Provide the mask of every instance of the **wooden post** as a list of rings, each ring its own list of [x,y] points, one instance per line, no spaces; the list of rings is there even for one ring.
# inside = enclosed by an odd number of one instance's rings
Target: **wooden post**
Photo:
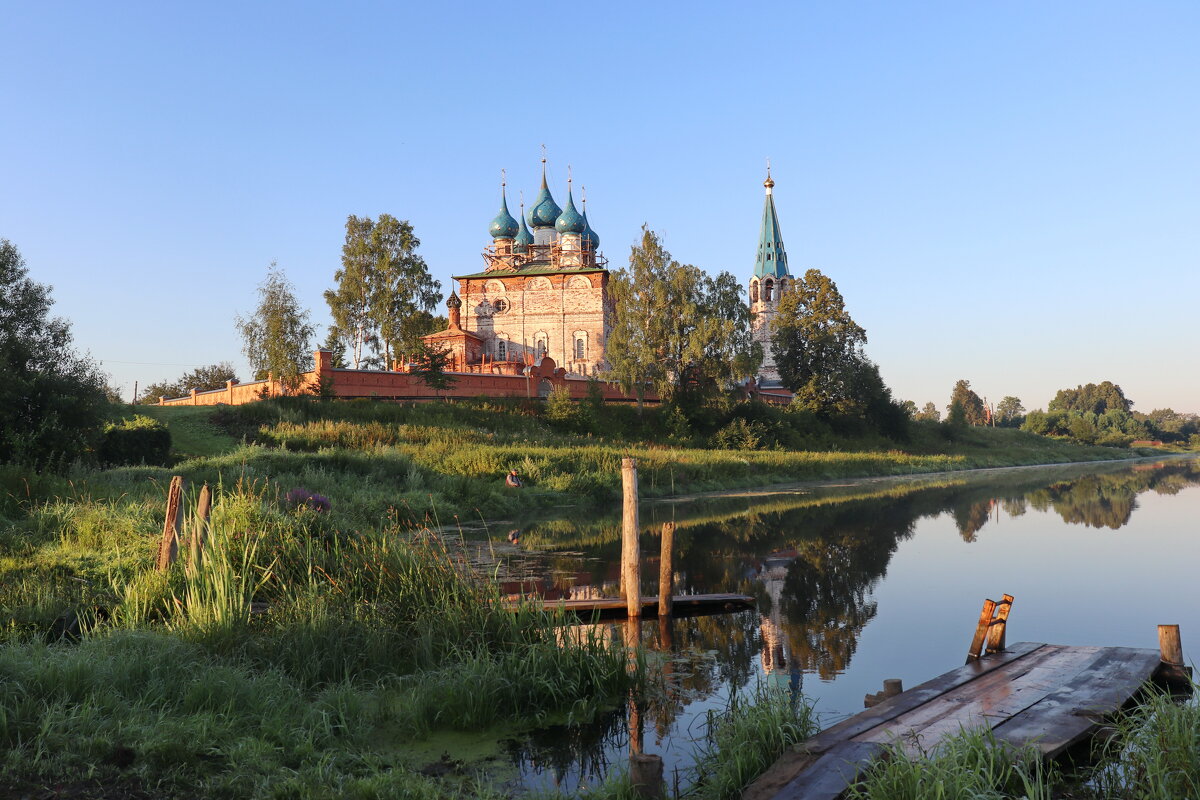
[[[208,527],[211,511],[212,499],[210,487],[205,483],[201,490],[198,501],[189,542],[189,560],[192,566],[198,567],[202,564],[203,551],[207,537]]]
[[[971,643],[966,661],[968,664],[980,657],[982,650],[995,609],[997,603],[990,599],[985,599],[975,634]]]
[[[640,574],[638,496],[636,460],[632,458],[622,458],[623,513],[621,581],[627,604],[627,616],[632,619],[641,619]]]
[[[649,800],[658,800],[664,797],[663,764],[661,755],[634,753],[630,755],[630,769],[629,773],[631,787],[635,796]]]
[[[994,618],[990,623],[990,626],[985,654],[997,653],[1005,650],[1006,638],[1006,624],[1014,598],[1006,593],[997,605]]]
[[[182,520],[183,506],[182,498],[183,490],[183,478],[179,476],[173,476],[169,487],[165,520],[156,566],[158,571],[166,571],[175,560],[178,554],[178,537]]]
[[[1156,672],[1155,677],[1164,681],[1172,687],[1191,686],[1191,669],[1185,666],[1183,656],[1179,626],[1174,625],[1159,625],[1158,629],[1161,663]]]
[[[889,698],[903,693],[902,679],[885,679],[883,682],[883,693],[884,698]]]
[[[667,522],[662,525],[661,536],[659,580],[658,614],[660,619],[671,615],[673,599],[673,543],[675,528],[675,522]]]

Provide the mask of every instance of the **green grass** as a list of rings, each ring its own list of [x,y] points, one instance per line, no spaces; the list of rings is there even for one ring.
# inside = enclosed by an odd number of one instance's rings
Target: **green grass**
[[[135,413],[155,419],[167,425],[172,437],[172,446],[177,456],[182,459],[203,456],[217,456],[231,452],[239,445],[239,440],[211,423],[213,407],[190,407],[184,406],[166,407],[148,406],[130,406],[127,416],[131,416]]]

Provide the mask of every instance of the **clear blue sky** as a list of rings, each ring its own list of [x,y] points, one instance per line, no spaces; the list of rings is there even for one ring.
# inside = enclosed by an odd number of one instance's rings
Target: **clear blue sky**
[[[257,286],[273,259],[283,267],[322,330],[329,317],[322,296],[338,266],[346,216],[389,213],[413,223],[430,269],[448,292],[450,274],[477,271],[498,197],[499,170],[508,168],[510,204],[537,191],[541,143],[547,144],[553,191],[562,203],[568,163],[589,194],[589,216],[612,266],[624,264],[644,222],[660,233],[677,259],[749,280],[762,208],[764,158],[771,158],[781,224],[793,273],[816,266],[835,280],[897,397],[945,407],[954,381],[964,377],[989,401],[1016,394],[1028,408],[1043,407],[1060,387],[1112,379],[1145,411],[1164,406],[1200,413],[1200,372],[1196,350],[1200,281],[1200,4],[1193,2],[550,3],[28,3],[0,0],[5,43],[0,65],[0,234],[20,247],[36,280],[54,285],[55,312],[72,320],[76,338],[124,388],[179,376],[193,367],[230,359],[249,378],[232,318],[254,310]]]

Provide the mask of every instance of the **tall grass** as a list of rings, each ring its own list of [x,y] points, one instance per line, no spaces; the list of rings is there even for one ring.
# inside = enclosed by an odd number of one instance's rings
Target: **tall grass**
[[[1118,716],[1115,722],[1115,735],[1108,740],[1100,755],[1100,766],[1092,777],[1091,786],[1097,797],[1107,800],[1165,800],[1200,797],[1200,710],[1195,700],[1182,704],[1167,694],[1154,691],[1145,702]]]
[[[697,761],[694,788],[685,796],[699,800],[729,800],[739,797],[748,784],[767,769],[788,747],[814,735],[819,729],[812,706],[802,698],[783,689],[759,684],[749,699],[733,694],[729,707],[721,712],[708,711],[706,741]]]
[[[1016,748],[999,743],[989,728],[973,728],[961,731],[958,735],[942,740],[931,753],[918,747],[914,756],[902,741],[889,746],[887,752],[872,763],[846,796],[852,800],[1003,800],[1010,797],[1028,800],[1051,800],[1053,780],[1036,747]]]

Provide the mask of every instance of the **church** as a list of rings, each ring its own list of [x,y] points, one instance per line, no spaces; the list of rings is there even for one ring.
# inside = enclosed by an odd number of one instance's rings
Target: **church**
[[[584,197],[581,211],[576,208],[569,177],[565,209],[556,203],[547,184],[544,158],[540,191],[528,212],[522,207],[519,221],[510,214],[502,182],[500,210],[487,229],[493,243],[484,249],[485,270],[453,277],[458,286],[448,299],[449,329],[423,338],[427,344],[450,351],[453,371],[519,374],[527,367],[549,358],[570,377],[591,377],[606,369],[605,344],[611,325],[612,306],[608,294],[609,271],[599,248],[599,238],[588,222]]]
[[[502,182],[500,210],[487,229],[493,243],[483,250],[484,271],[453,276],[459,287],[447,298],[449,328],[423,338],[427,344],[451,353],[450,371],[517,375],[548,358],[566,377],[587,378],[606,370],[605,347],[611,327],[612,303],[608,293],[609,271],[599,248],[599,237],[588,222],[585,197],[580,211],[575,207],[571,177],[568,181],[565,209],[556,203],[547,184],[544,158],[540,191],[527,212],[522,204],[519,221],[510,214]],[[771,328],[781,298],[793,286],[773,196],[774,183],[768,167],[763,214],[754,269],[748,288],[754,340],[762,346],[765,357],[755,385],[773,395],[780,393],[780,377],[770,348]]]

